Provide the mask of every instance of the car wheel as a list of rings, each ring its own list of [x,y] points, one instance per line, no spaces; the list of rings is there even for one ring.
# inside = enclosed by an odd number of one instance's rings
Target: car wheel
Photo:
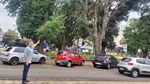
[[[111,67],[110,64],[108,64],[107,67],[108,71]]]
[[[120,74],[124,74],[124,71],[118,70]]]
[[[80,65],[81,66],[83,66],[85,62],[83,60]]]
[[[40,64],[44,64],[46,62],[45,58],[41,57],[43,58],[40,58],[39,62]]]
[[[131,75],[131,76],[135,78],[138,77],[139,73],[138,70],[132,70]]]
[[[71,67],[71,62],[69,60],[67,63],[67,67]]]
[[[13,58],[11,58],[9,62],[11,65],[17,65],[19,61],[19,59],[15,57]]]

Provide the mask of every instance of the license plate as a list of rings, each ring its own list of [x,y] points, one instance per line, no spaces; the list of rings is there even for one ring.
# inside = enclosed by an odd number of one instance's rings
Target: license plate
[[[124,70],[124,68],[119,68],[120,70]]]
[[[95,64],[101,65],[101,63],[97,63]]]

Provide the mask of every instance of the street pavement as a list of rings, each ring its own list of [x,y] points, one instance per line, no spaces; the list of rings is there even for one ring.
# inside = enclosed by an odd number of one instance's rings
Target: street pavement
[[[84,66],[74,65],[73,67],[69,68],[68,68],[64,66],[57,66],[54,64],[54,60],[49,60],[51,61],[47,61],[47,63],[42,65],[37,63],[32,64],[29,71],[28,77],[33,80],[46,81],[52,80],[57,81],[55,80],[68,81],[102,81],[120,81],[137,82],[150,82],[150,76],[148,75],[143,75],[137,78],[133,78],[127,73],[123,75],[121,74],[119,74],[118,70],[115,68],[109,70],[102,68],[95,68],[93,67],[91,62],[90,61],[86,61],[86,64]],[[23,64],[21,64],[14,66],[6,64],[3,64],[1,61],[0,64],[0,79],[2,80],[6,79],[13,80],[21,80],[23,67]]]

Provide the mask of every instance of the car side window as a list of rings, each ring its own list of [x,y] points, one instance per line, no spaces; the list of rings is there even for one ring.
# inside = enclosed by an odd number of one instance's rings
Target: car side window
[[[81,56],[79,54],[75,53],[75,56],[77,57]]]
[[[15,48],[14,52],[24,53],[24,49],[26,48]]]
[[[75,56],[74,53],[70,53],[70,56]]]
[[[112,56],[111,55],[112,61],[116,62],[117,60]]]
[[[135,61],[141,64],[145,64],[145,61],[142,59],[138,59]]]
[[[150,65],[150,61],[149,60],[145,60],[145,63],[148,65]]]

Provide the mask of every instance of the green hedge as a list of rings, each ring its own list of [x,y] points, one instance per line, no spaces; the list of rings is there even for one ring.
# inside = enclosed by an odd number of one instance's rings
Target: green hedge
[[[91,60],[95,57],[94,56],[92,53],[91,55],[83,53],[79,53],[81,57],[82,55],[84,59],[87,60]],[[51,51],[47,52],[44,52],[45,55],[50,57],[53,58],[56,56],[57,52],[55,51]],[[120,59],[122,58],[118,58],[118,56],[115,56],[118,61],[122,60]]]
[[[49,52],[44,52],[44,55],[51,57],[56,57],[54,56],[58,53],[55,51],[47,51]]]

